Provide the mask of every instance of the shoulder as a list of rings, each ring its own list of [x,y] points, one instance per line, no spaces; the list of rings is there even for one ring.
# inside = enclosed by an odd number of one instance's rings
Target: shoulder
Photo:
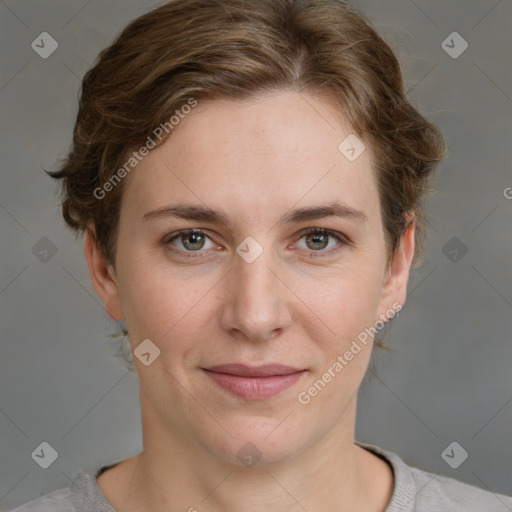
[[[443,510],[457,512],[503,512],[512,511],[512,497],[499,494],[447,477],[424,471],[417,468],[410,468],[416,482],[417,492],[417,508],[418,512],[437,510]]]
[[[395,453],[384,450],[374,445],[358,443],[357,444],[381,457],[389,463],[393,470],[395,479],[395,484],[391,500],[385,512],[512,512],[512,497],[494,493],[455,479],[419,469],[408,465]]]
[[[74,476],[68,488],[63,488],[53,491],[7,512],[96,512],[100,510],[103,512],[116,512],[98,486],[96,478],[104,470],[109,467],[117,464],[117,461],[111,464],[92,471],[78,471]]]
[[[72,498],[72,494],[69,488],[65,489],[58,489],[24,504],[10,511],[11,512],[76,512],[76,508],[73,504]]]

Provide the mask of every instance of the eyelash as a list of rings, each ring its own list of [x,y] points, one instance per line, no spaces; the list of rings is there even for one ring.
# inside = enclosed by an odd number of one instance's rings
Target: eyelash
[[[299,240],[310,234],[315,234],[326,235],[335,239],[342,245],[337,248],[326,250],[310,251],[309,256],[313,258],[324,257],[340,250],[343,245],[351,245],[350,240],[343,234],[324,228],[307,228],[300,233]],[[163,239],[163,245],[170,246],[172,251],[181,253],[180,255],[186,258],[202,258],[206,256],[200,256],[197,254],[207,252],[203,250],[191,251],[185,251],[172,247],[171,242],[183,236],[191,234],[200,234],[210,238],[205,231],[198,229],[193,229],[189,230],[183,230],[173,234],[169,235]]]

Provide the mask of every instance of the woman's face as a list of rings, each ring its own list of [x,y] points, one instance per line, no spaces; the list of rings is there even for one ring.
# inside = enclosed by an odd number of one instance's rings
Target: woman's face
[[[115,266],[111,282],[105,277],[92,279],[110,315],[126,322],[133,351],[145,340],[142,360],[134,358],[141,386],[143,421],[150,422],[155,430],[201,447],[216,458],[244,465],[246,455],[261,458],[261,462],[276,462],[297,456],[330,434],[353,436],[356,394],[368,364],[372,346],[371,327],[405,300],[405,290],[413,246],[412,227],[389,268],[375,176],[372,172],[369,147],[353,160],[361,148],[339,144],[352,132],[327,102],[306,94],[283,92],[258,97],[252,102],[202,101],[175,128],[170,139],[143,159],[126,179],[120,217]],[[334,216],[321,212],[334,207]],[[179,205],[181,214],[172,214]]]

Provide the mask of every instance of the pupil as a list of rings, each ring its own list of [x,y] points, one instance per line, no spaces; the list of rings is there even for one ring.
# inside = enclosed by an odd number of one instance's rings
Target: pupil
[[[323,248],[325,247],[325,243],[327,236],[328,235],[322,234],[315,234],[311,236],[312,239],[314,244],[318,244],[318,243],[322,244],[322,238],[324,243],[322,247],[319,248]],[[320,241],[317,240],[321,239],[320,240]]]
[[[192,245],[198,244],[199,243],[200,245],[202,235],[201,234],[191,233],[193,234],[189,234],[186,238],[186,240],[190,240]],[[195,247],[195,249],[199,248],[201,247]],[[190,244],[186,244],[186,245],[190,245]]]

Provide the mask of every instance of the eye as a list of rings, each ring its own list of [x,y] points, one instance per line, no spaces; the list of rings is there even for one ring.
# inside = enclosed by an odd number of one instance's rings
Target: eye
[[[188,257],[203,257],[195,254],[186,254],[189,253],[198,253],[203,252],[202,249],[209,249],[214,247],[214,244],[206,234],[206,233],[200,230],[185,230],[178,233],[167,236],[163,241],[165,245],[170,246],[174,250],[175,247],[178,252],[184,253]],[[205,242],[208,240],[210,241],[210,246]],[[178,244],[174,244],[175,240]]]
[[[348,245],[349,243],[348,239],[343,235],[327,229],[321,228],[309,228],[305,231],[303,231],[300,240],[305,239],[306,245],[305,250],[311,250],[310,256],[314,257],[321,256],[332,253],[340,248],[344,245]],[[325,249],[330,246],[330,249],[326,250]]]
[[[214,249],[216,246],[205,232],[199,229],[192,229],[178,232],[169,235],[163,239],[163,244],[173,251],[184,257],[204,257],[203,253],[208,249]],[[303,249],[311,251],[309,257],[319,257],[330,254],[340,249],[345,245],[350,245],[350,242],[345,235],[323,228],[309,228],[303,231],[299,240],[305,239],[306,245]]]

